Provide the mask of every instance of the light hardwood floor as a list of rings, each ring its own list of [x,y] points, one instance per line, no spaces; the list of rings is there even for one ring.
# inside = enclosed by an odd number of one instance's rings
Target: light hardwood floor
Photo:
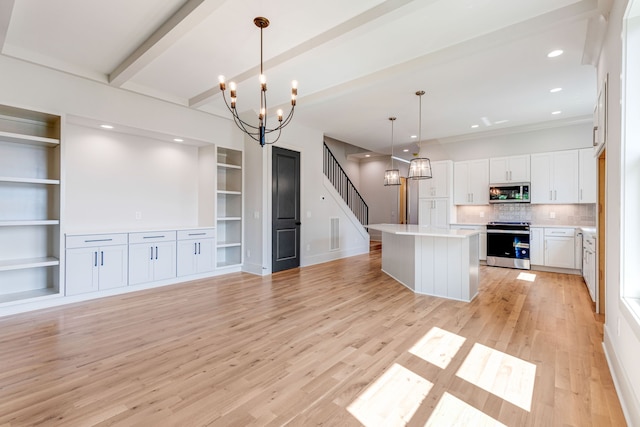
[[[468,425],[547,426],[621,426],[625,423],[602,349],[602,324],[593,316],[587,291],[580,277],[538,272],[534,282],[517,279],[520,270],[482,267],[480,294],[471,304],[413,294],[380,271],[380,252],[261,277],[237,274],[107,298],[0,319],[0,426],[199,426],[292,425],[356,426],[361,425],[412,425]]]

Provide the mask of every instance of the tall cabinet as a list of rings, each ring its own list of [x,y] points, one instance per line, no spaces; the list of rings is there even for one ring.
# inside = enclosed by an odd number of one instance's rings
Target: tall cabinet
[[[60,160],[61,116],[0,105],[0,304],[20,302],[33,298],[60,294],[60,254],[61,250],[60,235],[60,189],[61,185]]]
[[[216,201],[216,226],[217,230],[216,249],[216,267],[221,268],[242,265],[242,214],[243,210],[242,197],[243,184],[242,180],[243,156],[242,151],[217,146],[217,178]]]

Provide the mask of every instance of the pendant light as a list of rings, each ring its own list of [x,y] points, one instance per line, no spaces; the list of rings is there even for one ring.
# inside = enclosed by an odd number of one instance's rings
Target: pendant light
[[[401,183],[399,170],[394,168],[393,160],[394,154],[394,140],[393,135],[394,137],[393,127],[396,117],[389,117],[391,124],[391,146],[392,150],[391,157],[391,169],[386,170],[384,176],[384,186],[391,186],[400,185]]]
[[[432,171],[431,166],[430,159],[421,157],[416,157],[410,161],[408,176],[409,179],[428,179],[432,178]],[[416,94],[419,98],[419,128],[418,147],[420,151],[421,132],[422,123],[422,96],[426,93],[421,90],[416,92]]]

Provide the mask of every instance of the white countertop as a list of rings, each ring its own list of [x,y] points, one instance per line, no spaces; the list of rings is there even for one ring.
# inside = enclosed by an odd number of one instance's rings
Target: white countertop
[[[421,226],[412,224],[371,224],[364,227],[371,229],[393,234],[402,235],[424,236],[431,237],[441,237],[464,238],[482,233],[478,230],[466,230],[443,228]]]

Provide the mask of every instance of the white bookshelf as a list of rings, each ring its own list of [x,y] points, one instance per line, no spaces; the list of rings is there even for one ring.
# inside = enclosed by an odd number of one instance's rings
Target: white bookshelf
[[[242,151],[218,147],[217,152],[216,225],[217,230],[216,251],[216,268],[242,265],[242,197],[243,179],[242,171],[243,165],[243,155]]]
[[[16,303],[60,294],[60,159],[61,116],[0,105],[0,304]]]

